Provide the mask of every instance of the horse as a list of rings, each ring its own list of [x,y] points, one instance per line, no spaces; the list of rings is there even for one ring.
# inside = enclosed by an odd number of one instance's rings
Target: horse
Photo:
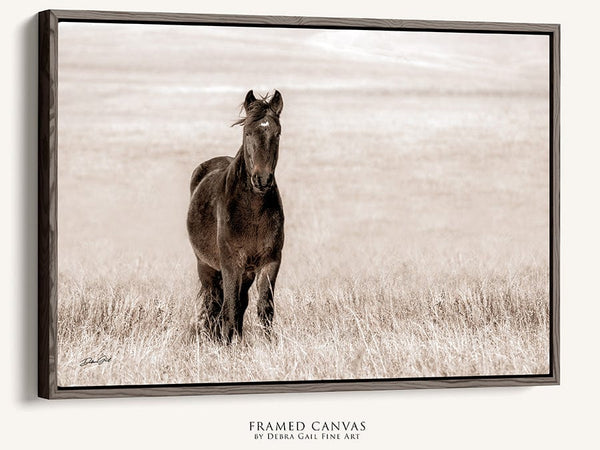
[[[276,90],[269,100],[267,96],[257,99],[251,89],[246,95],[242,106],[246,116],[232,124],[243,126],[242,143],[235,157],[219,156],[201,163],[192,173],[190,184],[190,201],[187,218],[187,229],[190,242],[197,261],[197,271],[201,286],[197,298],[201,305],[198,323],[211,338],[231,343],[234,336],[242,337],[244,314],[248,305],[248,291],[256,278],[258,293],[257,308],[258,318],[266,336],[270,339],[274,312],[274,289],[280,266],[284,237],[284,216],[282,203],[274,173],[278,158],[281,128],[280,117],[283,106],[282,94]]]

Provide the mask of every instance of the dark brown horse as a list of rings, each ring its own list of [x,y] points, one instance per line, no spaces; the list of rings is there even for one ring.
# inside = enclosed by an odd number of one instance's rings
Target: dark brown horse
[[[270,335],[274,311],[273,299],[275,283],[280,265],[284,236],[284,218],[281,200],[274,175],[278,154],[281,128],[279,119],[283,106],[282,95],[276,90],[271,99],[256,99],[252,90],[247,93],[243,106],[247,116],[234,124],[243,125],[243,142],[235,157],[221,156],[203,162],[193,172],[190,185],[191,197],[187,220],[189,238],[197,260],[197,266],[201,287],[198,297],[202,300],[201,323],[212,338],[222,337],[229,343],[235,332],[241,339],[244,314],[248,304],[248,291],[256,277],[258,290],[258,316],[267,335]]]

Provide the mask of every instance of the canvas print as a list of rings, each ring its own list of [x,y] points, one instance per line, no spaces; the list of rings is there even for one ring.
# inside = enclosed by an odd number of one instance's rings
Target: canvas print
[[[550,368],[550,68],[549,35],[305,28],[60,22],[58,45],[58,220],[57,385],[63,387],[347,380],[373,380],[549,374]]]

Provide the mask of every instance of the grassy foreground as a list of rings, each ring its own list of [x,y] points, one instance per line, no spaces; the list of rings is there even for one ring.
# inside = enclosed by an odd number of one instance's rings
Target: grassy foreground
[[[393,274],[377,275],[358,281],[351,278],[339,279],[337,283],[276,289],[275,339],[269,343],[263,336],[256,319],[254,290],[246,316],[244,340],[228,347],[193,334],[191,323],[196,314],[194,275],[169,277],[141,270],[127,278],[109,281],[85,277],[65,279],[61,285],[61,312],[59,324],[59,385],[174,383],[289,380],[517,374],[546,373],[548,365],[548,329],[547,272],[544,268],[526,267],[514,272],[510,270],[475,272],[467,264],[448,261],[450,269],[445,273],[439,271],[433,281],[421,267]],[[98,358],[103,355],[112,358],[108,363],[79,366],[84,357]],[[172,273],[186,273],[174,265]]]

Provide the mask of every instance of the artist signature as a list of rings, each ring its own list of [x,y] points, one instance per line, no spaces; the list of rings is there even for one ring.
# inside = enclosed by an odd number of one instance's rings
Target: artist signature
[[[83,367],[89,364],[96,364],[100,365],[107,362],[110,362],[112,358],[103,354],[99,358],[95,359],[91,357],[83,358],[85,359],[81,360],[79,365]]]

